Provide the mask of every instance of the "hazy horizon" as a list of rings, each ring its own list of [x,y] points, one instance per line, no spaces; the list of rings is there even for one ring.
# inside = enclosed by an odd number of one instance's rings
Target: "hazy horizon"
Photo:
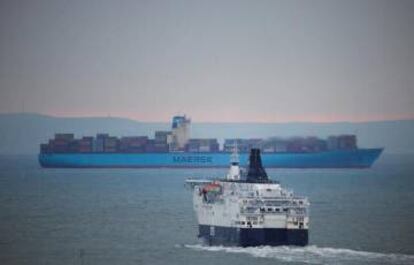
[[[0,115],[37,115],[54,118],[62,118],[75,119],[80,118],[89,119],[103,119],[108,118],[121,119],[125,119],[137,122],[154,123],[171,123],[172,116],[179,115],[184,115],[191,119],[192,123],[218,123],[216,124],[224,123],[228,124],[235,123],[243,124],[244,123],[261,123],[265,124],[284,123],[312,123],[319,124],[342,123],[364,123],[387,122],[410,121],[414,121],[414,118],[398,119],[381,119],[377,120],[357,121],[342,120],[332,121],[303,121],[299,120],[295,121],[213,121],[215,120],[207,121],[199,121],[195,120],[189,115],[185,113],[173,114],[169,120],[139,120],[132,117],[114,116],[109,115],[105,116],[87,116],[89,115],[81,116],[63,116],[48,114],[32,112],[0,112]]]
[[[267,138],[276,136],[282,138],[315,136],[325,138],[331,135],[354,134],[358,137],[358,146],[362,148],[376,148],[385,147],[385,153],[413,153],[414,143],[411,139],[414,132],[414,120],[396,121],[387,121],[356,123],[347,122],[333,123],[314,123],[306,122],[276,123],[242,123],[202,122],[192,120],[191,138],[217,138],[221,144],[224,139],[235,138]],[[0,136],[4,143],[0,147],[0,154],[38,154],[40,143],[45,143],[57,133],[74,133],[77,137],[92,136],[98,133],[106,133],[118,137],[143,135],[153,138],[155,131],[171,130],[171,121],[159,122],[146,122],[114,117],[110,118],[106,117],[76,118],[77,117],[65,118],[54,117],[35,114],[0,114]]]
[[[0,112],[31,112],[57,116],[116,116],[142,121],[169,121],[172,115],[185,113],[198,122],[316,122],[392,120],[414,119],[414,15],[414,1],[399,0],[395,1],[326,1],[190,1],[186,0],[168,1],[71,1],[55,0],[16,1],[6,0],[0,2]]]

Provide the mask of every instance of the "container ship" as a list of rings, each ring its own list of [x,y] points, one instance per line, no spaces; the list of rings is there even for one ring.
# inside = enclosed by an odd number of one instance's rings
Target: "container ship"
[[[356,135],[344,135],[330,136],[326,139],[315,137],[301,137],[283,138],[273,137],[265,139],[225,139],[222,147],[217,139],[213,138],[200,139],[191,138],[190,132],[191,120],[185,116],[175,116],[172,120],[171,131],[156,131],[153,139],[146,136],[139,136],[117,137],[106,134],[98,134],[94,137],[75,138],[73,133],[58,133],[46,143],[40,145],[39,162],[42,167],[62,168],[66,167],[81,168],[120,168],[155,167],[227,167],[229,163],[229,154],[233,152],[236,146],[238,152],[241,166],[247,166],[249,149],[256,148],[261,150],[263,166],[270,168],[369,168],[382,153],[383,148],[358,148]]]

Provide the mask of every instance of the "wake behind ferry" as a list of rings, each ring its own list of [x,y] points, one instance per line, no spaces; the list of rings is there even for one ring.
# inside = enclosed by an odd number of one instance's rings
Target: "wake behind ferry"
[[[248,151],[253,148],[260,149],[262,153],[262,162],[265,167],[272,168],[369,168],[377,159],[384,149],[380,148],[360,149],[357,145],[356,135],[343,135],[331,136],[326,139],[321,139],[317,137],[295,137],[286,139],[275,137],[264,139],[255,138],[247,139],[225,139],[222,147],[217,139],[213,138],[204,139],[192,138],[190,132],[191,120],[185,116],[175,116],[172,120],[171,131],[156,131],[153,139],[146,136],[129,136],[120,138],[106,134],[97,134],[96,137],[88,136],[77,138],[71,133],[58,133],[46,143],[40,145],[40,153],[38,157],[40,165],[44,167],[105,168],[164,167],[227,167],[230,161],[228,156],[236,145],[240,154],[240,166],[246,166],[248,161]]]

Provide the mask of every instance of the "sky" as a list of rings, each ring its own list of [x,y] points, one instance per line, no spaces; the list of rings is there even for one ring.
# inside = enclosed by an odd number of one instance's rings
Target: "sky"
[[[0,113],[21,112],[33,112],[57,116],[113,116],[145,121],[169,121],[172,115],[186,114],[198,122],[271,122],[312,121],[316,122],[414,119],[414,1],[349,0],[339,1],[280,1],[276,0],[240,1],[126,0],[119,1],[59,0],[0,0]]]

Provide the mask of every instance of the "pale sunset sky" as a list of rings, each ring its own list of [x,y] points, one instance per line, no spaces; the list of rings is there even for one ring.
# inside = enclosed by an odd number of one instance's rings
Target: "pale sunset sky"
[[[414,119],[414,1],[349,0],[297,1],[260,0],[256,1],[187,1],[181,0],[149,1],[129,0],[117,1],[95,0],[54,1],[38,0],[1,0],[0,8],[0,113],[31,112],[59,116],[115,116],[144,121],[169,121],[172,115],[186,113],[196,122],[215,122],[360,121],[402,119]]]

